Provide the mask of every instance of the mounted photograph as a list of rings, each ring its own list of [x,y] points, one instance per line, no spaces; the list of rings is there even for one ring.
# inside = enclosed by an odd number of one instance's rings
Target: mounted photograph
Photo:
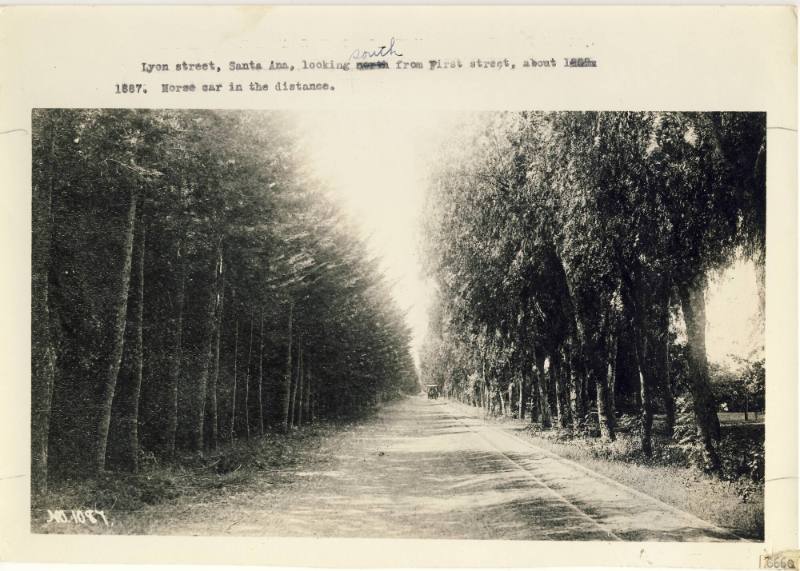
[[[32,534],[79,534],[633,542],[759,542],[764,540],[766,341],[767,114],[762,112],[445,110],[381,109],[223,110],[202,109],[36,108],[32,110],[30,529]]]

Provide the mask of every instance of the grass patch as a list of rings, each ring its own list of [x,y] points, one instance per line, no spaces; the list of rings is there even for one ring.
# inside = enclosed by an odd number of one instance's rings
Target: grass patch
[[[760,424],[764,424],[765,420],[765,416],[763,412],[750,412],[746,421],[743,412],[719,412],[718,416],[721,424],[740,424],[745,423]]]

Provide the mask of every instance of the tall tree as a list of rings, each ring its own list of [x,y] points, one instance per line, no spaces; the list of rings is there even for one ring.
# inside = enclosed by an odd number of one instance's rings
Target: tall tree
[[[124,346],[120,374],[111,409],[112,414],[109,438],[115,440],[116,461],[125,469],[132,472],[138,472],[139,446],[139,408],[143,371],[144,345],[143,341],[144,289],[144,269],[146,245],[146,230],[143,204],[138,210],[135,228],[133,255],[135,267],[132,271],[130,283]]]
[[[293,324],[294,304],[291,300],[288,309],[288,313],[286,351],[286,367],[284,379],[284,384],[282,396],[282,419],[281,428],[283,432],[288,432],[290,425],[290,407],[292,380],[292,346],[293,342],[292,335],[293,333],[292,328]]]
[[[125,235],[122,256],[122,267],[119,278],[118,287],[118,299],[115,310],[116,315],[112,325],[112,345],[103,386],[102,397],[98,405],[98,421],[96,431],[95,458],[95,470],[101,473],[105,468],[107,442],[111,418],[111,412],[123,350],[131,269],[133,256],[133,241],[137,207],[140,194],[139,189],[134,188],[129,191],[129,205],[125,225]]]
[[[32,191],[32,266],[31,357],[31,431],[32,489],[34,493],[46,493],[48,474],[48,444],[51,408],[56,364],[56,356],[51,333],[51,324],[49,286],[50,256],[52,233],[51,221],[57,163],[58,137],[64,119],[36,109],[33,114],[33,157],[34,161]]]

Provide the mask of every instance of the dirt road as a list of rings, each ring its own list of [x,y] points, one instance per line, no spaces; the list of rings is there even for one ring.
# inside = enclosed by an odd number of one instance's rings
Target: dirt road
[[[194,535],[224,535],[484,539],[569,540],[708,541],[737,539],[719,528],[529,444],[510,429],[489,425],[465,408],[442,401],[414,397],[385,407],[375,418],[326,442],[316,453],[279,479],[266,479],[216,502],[200,505],[177,518],[168,516],[147,533]]]

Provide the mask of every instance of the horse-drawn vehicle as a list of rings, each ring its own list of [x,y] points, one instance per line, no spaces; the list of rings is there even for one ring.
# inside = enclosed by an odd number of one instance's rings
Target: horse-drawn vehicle
[[[437,385],[427,385],[426,387],[428,399],[438,399],[439,395],[439,389]]]

